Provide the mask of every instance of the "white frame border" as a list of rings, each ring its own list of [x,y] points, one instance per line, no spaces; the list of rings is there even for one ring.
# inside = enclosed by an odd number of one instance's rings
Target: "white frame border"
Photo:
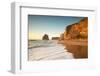
[[[19,73],[23,72],[22,69],[21,65],[22,67],[21,63],[22,65],[21,60],[21,32],[20,34],[21,30],[21,25],[20,27],[21,23],[21,13],[20,15],[21,11],[21,8],[24,7],[33,7],[38,8],[53,9],[68,10],[72,10],[87,11],[92,11],[96,13],[96,8],[90,7],[86,8],[88,7],[74,7],[76,6],[72,7],[74,6],[69,6],[66,8],[62,8],[50,7],[38,6],[34,6],[34,4],[26,3],[20,3],[16,2],[18,3],[15,2],[11,4],[11,26],[12,24],[11,29],[11,42],[12,40],[11,45],[11,72],[15,73]]]

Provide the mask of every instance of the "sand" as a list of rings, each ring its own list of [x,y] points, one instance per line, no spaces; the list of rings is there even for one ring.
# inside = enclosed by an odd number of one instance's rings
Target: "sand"
[[[83,59],[84,58],[88,58],[88,41],[86,40],[80,40],[76,39],[78,40],[63,40],[58,42],[62,44],[65,46],[68,51],[69,52],[73,54],[74,58],[78,58]]]
[[[69,51],[64,48],[66,47],[61,44],[56,43],[58,42],[54,42],[53,46],[49,47],[41,47],[33,48],[29,49],[29,61],[33,61],[44,60],[54,60],[67,59],[73,59],[74,58],[72,53],[66,51]]]

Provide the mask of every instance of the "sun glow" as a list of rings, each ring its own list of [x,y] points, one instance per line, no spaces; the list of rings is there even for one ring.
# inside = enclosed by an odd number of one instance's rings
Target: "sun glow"
[[[42,39],[42,35],[40,34],[35,33],[31,32],[29,32],[29,40],[41,40]]]

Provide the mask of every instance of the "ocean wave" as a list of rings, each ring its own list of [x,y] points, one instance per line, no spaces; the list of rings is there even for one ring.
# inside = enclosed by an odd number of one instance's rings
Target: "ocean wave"
[[[28,47],[29,49],[33,48],[44,47],[49,47],[56,46],[57,45],[57,41],[55,40],[37,40],[33,41],[29,41],[29,46]]]

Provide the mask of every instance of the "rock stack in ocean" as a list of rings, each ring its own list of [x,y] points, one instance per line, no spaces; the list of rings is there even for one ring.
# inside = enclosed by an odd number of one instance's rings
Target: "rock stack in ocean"
[[[47,34],[44,34],[43,38],[42,36],[42,40],[49,40],[49,36]]]

